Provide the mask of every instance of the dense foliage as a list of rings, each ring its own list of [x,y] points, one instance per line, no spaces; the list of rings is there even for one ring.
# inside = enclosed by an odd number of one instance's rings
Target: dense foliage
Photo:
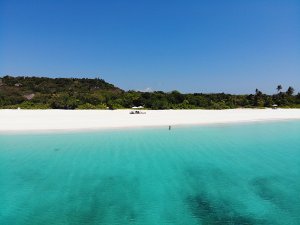
[[[150,92],[124,91],[98,78],[94,79],[62,78],[28,77],[19,77],[5,76],[0,79],[0,108],[18,108],[35,109],[39,108],[44,109],[48,108],[59,109],[103,109],[130,108],[134,106],[143,106],[149,109],[193,109],[197,108],[210,109],[225,109],[243,107],[271,107],[275,104],[281,107],[300,107],[300,93],[294,95],[294,90],[291,86],[283,93],[281,84],[277,86],[277,93],[273,95],[267,95],[256,89],[255,94],[245,95],[234,95],[221,93],[213,94],[204,94],[200,93],[188,94],[183,94],[177,91],[167,93],[160,91]]]

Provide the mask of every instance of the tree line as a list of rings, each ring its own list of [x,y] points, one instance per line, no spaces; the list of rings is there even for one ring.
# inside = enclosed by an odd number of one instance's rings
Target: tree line
[[[300,93],[296,94],[293,87],[289,87],[284,91],[282,85],[279,85],[273,90],[277,92],[272,95],[268,95],[257,89],[254,94],[242,95],[236,95],[221,93],[214,93],[210,94],[200,93],[183,94],[178,91],[167,92],[157,91],[152,92],[130,91],[125,91],[99,78],[92,79],[84,78],[57,78],[35,77],[19,77],[5,76],[0,79],[0,108],[13,108],[34,109],[115,109],[130,108],[134,106],[142,106],[149,109],[230,109],[243,107],[245,108],[271,107],[278,104],[278,107],[300,108]]]

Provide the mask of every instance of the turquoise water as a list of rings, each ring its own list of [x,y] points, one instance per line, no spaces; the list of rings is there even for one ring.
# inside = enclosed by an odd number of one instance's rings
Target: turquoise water
[[[290,122],[261,123],[192,127],[175,127],[170,131],[166,128],[101,131],[80,133],[42,134],[15,134],[8,135],[0,134],[0,225],[87,224],[170,224],[191,225],[195,224],[212,225],[300,225],[300,121],[288,121]]]

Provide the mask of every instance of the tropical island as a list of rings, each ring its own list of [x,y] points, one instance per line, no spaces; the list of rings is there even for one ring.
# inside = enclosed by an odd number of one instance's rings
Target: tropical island
[[[300,225],[300,59],[300,0],[206,1],[141,1],[103,0],[81,1],[60,0],[26,1],[0,0],[0,225],[216,225]]]
[[[24,109],[122,109],[131,108],[135,106],[142,106],[147,109],[157,110],[172,109],[224,109],[247,108],[259,108],[277,106],[281,108],[300,108],[300,93],[296,94],[294,88],[290,86],[284,91],[282,85],[278,85],[273,95],[265,94],[256,88],[255,93],[251,94],[236,95],[223,93],[189,93],[183,94],[176,90],[169,92],[157,91],[149,92],[135,91],[133,90],[125,91],[99,78],[92,79],[86,78],[50,78],[44,77],[16,76],[4,76],[0,78],[0,108],[5,109],[15,109],[19,108]]]

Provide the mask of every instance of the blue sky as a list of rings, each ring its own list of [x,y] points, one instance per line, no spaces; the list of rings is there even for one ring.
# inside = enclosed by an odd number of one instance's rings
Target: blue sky
[[[143,90],[147,88],[166,91],[177,90],[184,92],[208,92],[253,93],[256,87],[267,93],[273,93],[277,84],[281,84],[286,88],[291,85],[300,92],[300,0],[180,0],[108,0],[104,1],[48,0],[28,0],[24,1],[0,0],[0,74],[45,76],[56,77],[100,77],[124,89]]]

